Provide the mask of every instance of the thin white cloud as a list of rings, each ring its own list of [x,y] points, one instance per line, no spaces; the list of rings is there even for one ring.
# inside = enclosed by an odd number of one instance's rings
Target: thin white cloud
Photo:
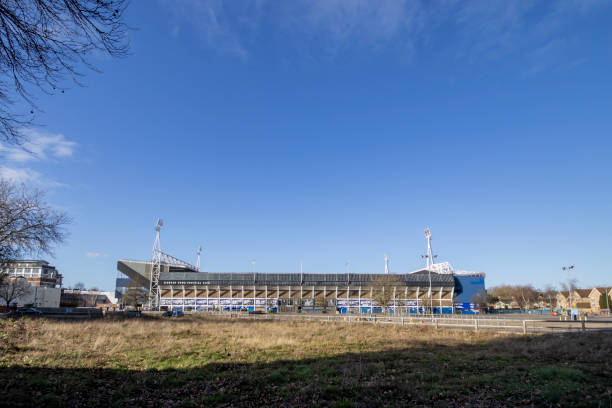
[[[107,254],[103,254],[98,252],[88,252],[84,255],[89,258],[107,258],[108,256]]]
[[[4,166],[0,166],[0,178],[17,184],[23,184],[49,188],[65,187],[66,185],[42,176],[39,172],[29,168],[17,168]]]
[[[241,43],[239,34],[234,31],[234,25],[229,21],[232,17],[232,14],[227,12],[227,4],[218,0],[188,0],[177,2],[166,0],[160,0],[161,4],[165,7],[167,11],[175,21],[186,22],[198,28],[206,44],[210,47],[218,49],[228,54],[244,59],[248,58],[248,53]],[[172,28],[172,34],[177,37],[180,35],[180,24],[175,24]],[[252,3],[250,0],[246,3]]]
[[[7,180],[16,184],[24,184],[39,187],[51,188],[62,187],[67,187],[65,184],[46,178],[38,172],[29,168],[19,168],[3,166],[0,166],[0,179]]]
[[[177,3],[166,0],[159,0],[164,8],[172,15],[172,33],[179,37],[184,31],[182,25],[192,26],[204,37],[206,47],[224,53],[246,58],[256,51],[251,45],[258,40],[273,41],[283,37],[283,49],[276,50],[283,61],[288,55],[302,55],[310,59],[328,55],[334,56],[353,48],[378,50],[389,49],[403,59],[435,46],[438,53],[473,62],[484,60],[497,60],[507,56],[528,55],[527,59],[519,63],[535,65],[521,68],[536,72],[560,62],[574,61],[581,56],[559,53],[555,56],[545,52],[545,47],[558,39],[566,27],[604,7],[609,7],[611,3],[600,0],[561,0],[557,2],[509,0],[475,0],[468,2],[453,0],[414,1],[410,0],[294,0],[290,1],[246,0],[223,1],[219,0],[185,0]],[[540,60],[533,60],[538,54],[548,54]]]
[[[28,128],[21,130],[26,138],[26,142],[21,146],[4,146],[0,145],[0,155],[4,156],[7,160],[15,162],[24,162],[37,159],[41,160],[58,159],[63,159],[72,156],[76,148],[77,143],[66,139],[63,134],[55,134],[43,132],[36,129]]]
[[[0,178],[16,183],[25,183],[38,182],[42,176],[37,172],[31,169],[23,168],[25,169],[5,167],[0,167]]]
[[[7,146],[0,144],[0,158],[5,163],[0,166],[0,178],[16,183],[31,185],[48,188],[59,187],[64,187],[65,185],[42,175],[40,172],[28,167],[21,167],[23,163],[30,162],[40,163],[42,161],[56,162],[73,156],[78,143],[69,140],[62,134],[47,133],[33,128],[21,129],[26,139],[22,146]]]

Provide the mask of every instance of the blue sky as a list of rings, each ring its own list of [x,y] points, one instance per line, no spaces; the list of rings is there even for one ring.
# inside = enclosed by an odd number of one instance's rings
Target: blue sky
[[[557,284],[565,278],[560,266],[576,264],[574,275],[582,285],[612,284],[612,268],[608,261],[612,244],[612,188],[611,39],[612,4],[605,1],[385,1],[381,0],[247,1],[132,2],[125,17],[130,25],[131,56],[120,60],[92,57],[102,73],[88,72],[84,88],[70,86],[64,94],[38,96],[40,125],[28,129],[38,155],[34,158],[5,147],[1,175],[46,189],[50,203],[75,217],[68,241],[51,260],[65,276],[65,283],[113,289],[117,259],[150,259],[157,216],[165,220],[161,238],[163,251],[195,263],[196,247],[203,245],[202,268],[209,271],[247,271],[255,258],[255,271],[296,272],[302,259],[305,272],[344,272],[347,259],[352,272],[383,272],[383,254],[389,254],[392,272],[408,272],[423,265],[424,227],[432,228],[434,252],[457,268],[487,272],[487,286],[505,283]]]

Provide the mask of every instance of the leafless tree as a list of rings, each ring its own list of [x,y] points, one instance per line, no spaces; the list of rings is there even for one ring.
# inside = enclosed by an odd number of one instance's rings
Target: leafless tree
[[[394,304],[399,298],[400,291],[404,289],[405,285],[396,275],[390,274],[376,276],[370,283],[369,287],[370,287],[372,295],[372,301],[383,307],[383,310],[388,310],[389,307],[394,305]]]
[[[515,288],[515,299],[519,305],[520,308],[524,310],[529,308],[537,299],[539,294],[537,290],[533,286],[529,285],[516,285]]]
[[[493,287],[488,290],[488,295],[490,299],[502,299],[500,300],[512,299],[518,304],[521,309],[526,309],[535,302],[540,294],[532,285],[502,285]]]
[[[577,287],[577,283],[578,283],[577,279],[571,279],[566,282],[561,282],[560,285],[563,291],[572,291],[576,289]]]
[[[326,313],[328,306],[328,299],[323,295],[325,294],[321,293],[319,295],[315,297],[315,306],[322,308]]]
[[[6,304],[7,310],[13,302],[29,293],[31,289],[31,285],[27,281],[25,278],[20,278],[14,279],[10,278],[8,274],[4,273],[0,275],[0,297]]]
[[[137,307],[145,303],[147,299],[148,295],[147,290],[135,284],[130,284],[121,298],[122,305],[127,306],[132,306]]]
[[[66,237],[65,226],[72,222],[69,216],[64,213],[53,210],[44,202],[44,194],[37,190],[29,190],[22,186],[17,186],[5,180],[0,180],[0,260],[12,260],[27,254],[38,254],[43,253],[52,254],[53,248],[64,241]]]
[[[471,303],[477,304],[481,307],[485,307],[487,303],[487,293],[484,289],[480,289],[477,293],[473,295],[471,299]]]
[[[513,299],[515,294],[514,286],[509,285],[501,285],[493,287],[488,289],[488,295],[490,298],[505,299]]]
[[[547,302],[550,307],[554,307],[555,306],[555,302],[558,291],[555,287],[549,284],[545,286],[543,290],[541,292],[543,298],[545,302]]]
[[[64,93],[63,83],[67,78],[80,85],[79,78],[83,76],[81,67],[96,70],[89,61],[92,51],[118,58],[127,54],[129,44],[126,35],[128,28],[122,19],[128,0],[1,0],[0,5],[0,141],[15,144],[21,143],[24,137],[20,130],[22,126],[32,122],[34,115],[34,111],[38,109],[34,102],[30,88],[37,88],[48,94]],[[30,106],[25,113],[17,114],[12,112],[11,106],[17,98],[23,100]]]
[[[78,290],[82,291],[86,290],[85,284],[82,282],[77,282],[74,286],[74,290]]]

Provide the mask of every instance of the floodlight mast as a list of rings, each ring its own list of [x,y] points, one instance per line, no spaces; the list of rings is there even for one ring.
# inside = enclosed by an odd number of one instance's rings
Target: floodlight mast
[[[385,274],[389,274],[389,258],[387,254],[384,254],[385,270]]]
[[[150,280],[149,299],[149,310],[156,310],[159,308],[160,298],[159,279],[161,270],[161,260],[162,254],[160,240],[160,231],[163,224],[163,220],[158,218],[155,228],[156,233],[152,253],[152,260]]]
[[[202,247],[200,246],[197,251],[197,257],[196,268],[199,273],[200,270],[200,255],[202,251]]]
[[[429,289],[428,294],[430,306],[430,312],[434,313],[433,312],[432,293],[431,268],[432,263],[433,265],[433,257],[431,245],[431,232],[428,226],[424,231],[427,242],[427,256],[426,254],[427,262],[427,266],[429,282]]]

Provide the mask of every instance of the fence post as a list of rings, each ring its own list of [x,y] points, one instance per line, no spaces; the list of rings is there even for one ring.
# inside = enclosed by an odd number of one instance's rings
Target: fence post
[[[438,324],[439,322],[437,318],[435,321],[435,327],[437,331],[439,328],[439,324]]]
[[[474,319],[475,325],[475,330],[477,333],[478,329],[478,319]]]
[[[585,320],[582,320],[581,323],[581,330],[584,332],[586,330],[585,325]]]
[[[523,320],[523,334],[526,334],[526,322],[527,321]]]
[[[349,314],[348,319],[348,323],[351,323],[351,317]]]

